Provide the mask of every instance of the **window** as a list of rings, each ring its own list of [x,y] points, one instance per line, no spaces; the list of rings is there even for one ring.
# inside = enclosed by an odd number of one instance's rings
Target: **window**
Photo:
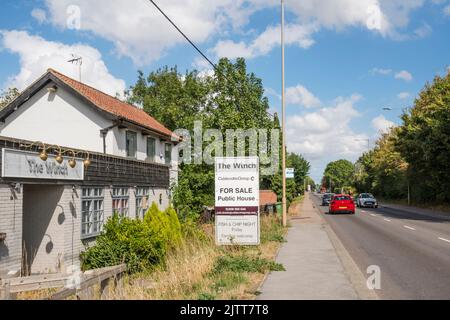
[[[155,138],[153,138],[149,137],[148,139],[147,137],[147,156],[148,160],[152,161],[153,163],[156,153],[156,142]]]
[[[132,131],[126,131],[126,147],[127,157],[137,158],[137,133]]]
[[[113,214],[117,214],[121,217],[125,217],[128,216],[129,204],[129,189],[126,187],[115,187],[114,189],[113,187],[112,200],[112,204]]]
[[[104,203],[103,188],[91,187],[89,188],[83,188],[81,200],[82,200],[82,221],[81,232],[82,238],[87,238],[96,236],[100,234],[102,230],[104,219]]]
[[[172,152],[172,145],[170,144],[165,144],[165,162],[168,166],[169,165],[171,164]]]
[[[136,190],[136,218],[140,218],[143,219],[149,207],[149,201],[148,203],[149,198],[149,194],[150,192],[149,188],[143,187],[138,187]]]

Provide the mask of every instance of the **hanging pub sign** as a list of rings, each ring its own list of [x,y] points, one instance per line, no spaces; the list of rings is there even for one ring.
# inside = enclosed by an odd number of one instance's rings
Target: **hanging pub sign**
[[[41,179],[62,180],[84,180],[84,167],[83,160],[75,158],[73,159],[76,165],[72,168],[68,163],[71,158],[63,160],[61,164],[56,161],[56,157],[49,154],[47,160],[43,162],[38,153],[4,148],[2,152],[2,177],[5,178]]]
[[[219,245],[259,245],[260,241],[259,193],[259,157],[225,157],[225,158],[215,158],[215,209],[216,243]]]

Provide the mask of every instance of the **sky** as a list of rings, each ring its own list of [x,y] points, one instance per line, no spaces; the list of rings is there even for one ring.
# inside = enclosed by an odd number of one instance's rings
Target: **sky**
[[[311,177],[319,183],[327,163],[340,159],[355,161],[368,147],[372,147],[380,133],[399,123],[402,109],[412,106],[420,90],[437,75],[445,74],[450,64],[450,0],[286,0],[286,68],[287,134],[289,151],[302,154],[311,164]],[[51,67],[78,79],[78,66],[66,62],[74,55],[83,57],[82,81],[113,95],[120,93],[135,83],[138,70],[148,73],[166,65],[177,66],[180,71],[195,69],[208,72],[209,66],[147,0],[36,0],[2,0],[0,14],[0,89],[11,87],[24,89]],[[233,58],[244,57],[247,61],[248,69],[262,79],[272,112],[281,113],[281,91],[280,0],[154,0],[173,20],[214,62],[223,57]]]

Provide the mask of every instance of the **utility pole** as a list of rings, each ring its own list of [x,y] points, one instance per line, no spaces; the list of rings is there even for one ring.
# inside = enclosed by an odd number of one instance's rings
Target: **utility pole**
[[[285,18],[284,13],[284,0],[281,0],[281,34],[282,68],[282,181],[283,186],[282,189],[282,212],[283,210],[282,220],[283,226],[286,227],[287,225],[287,210],[286,187],[286,124],[285,87],[285,58],[284,35],[284,22]]]

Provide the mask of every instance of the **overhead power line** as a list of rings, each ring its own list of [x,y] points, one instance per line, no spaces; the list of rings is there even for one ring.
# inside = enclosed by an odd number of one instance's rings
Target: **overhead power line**
[[[180,27],[178,27],[172,19],[152,0],[148,0],[170,23],[186,40],[208,63],[212,66],[214,70],[222,76],[225,80],[230,81],[230,79],[219,70],[216,64],[212,62],[202,50],[183,32]],[[267,111],[265,112],[272,117],[274,117],[274,115]],[[240,88],[236,88],[240,91],[242,89]]]
[[[216,70],[217,68],[216,64],[213,63],[195,44],[173,21],[153,0],[149,0],[162,15],[172,24],[181,35],[185,38],[208,63]]]

